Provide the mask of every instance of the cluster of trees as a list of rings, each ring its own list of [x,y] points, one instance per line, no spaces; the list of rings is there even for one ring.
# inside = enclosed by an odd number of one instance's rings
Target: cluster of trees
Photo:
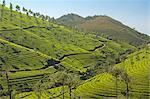
[[[22,12],[26,13],[27,16],[33,16],[35,18],[39,18],[43,20],[44,21],[52,21],[56,20],[52,17],[51,19],[48,15],[44,15],[38,12],[34,12],[30,9],[27,9],[24,7],[21,8],[19,5],[16,5],[15,8],[16,11],[20,13],[20,17],[22,17]],[[5,8],[6,4],[5,0],[3,0],[2,4],[2,8],[0,12],[1,12],[0,22],[1,21],[3,20],[4,10],[5,12],[4,6]],[[9,7],[10,11],[10,21],[12,21],[13,13],[13,6],[11,2]]]
[[[115,91],[116,99],[119,99],[119,95],[118,97],[119,93],[119,86],[120,80],[124,82],[126,86],[126,88],[124,92],[120,92],[127,97],[125,98],[128,99],[129,99],[129,95],[130,89],[129,85],[132,80],[132,78],[128,75],[127,70],[126,72],[124,68],[114,68],[114,67],[110,65],[106,66],[108,65],[104,66],[99,66],[100,68],[94,68],[87,71],[88,74],[94,73],[94,76],[96,74],[104,73],[108,72],[108,73],[112,74],[112,75],[115,79],[115,90],[114,88]],[[85,77],[84,75],[84,79],[81,75],[81,79],[85,80],[86,78],[87,80],[88,75],[86,75]],[[94,72],[94,71],[97,69],[99,71],[95,73]]]
[[[118,84],[119,78],[120,76],[125,83],[126,85],[126,89],[125,96],[126,94],[126,99],[129,99],[129,90],[130,92],[129,87],[129,83],[130,83],[132,79],[131,78],[127,73],[128,72],[126,72],[122,69],[115,68],[110,72],[115,78],[115,85],[116,95],[116,99],[118,99]]]
[[[15,99],[16,96],[15,96],[19,87],[20,90],[21,88],[25,89],[29,91],[34,91],[38,99],[41,99],[42,98],[44,94],[51,99],[55,99],[57,96],[54,94],[57,94],[52,92],[48,89],[51,89],[57,87],[61,87],[61,89],[60,93],[58,92],[58,97],[62,97],[60,98],[65,99],[66,95],[69,96],[70,99],[75,99],[79,97],[80,97],[76,92],[76,87],[80,85],[81,81],[80,83],[80,78],[78,76],[71,73],[68,73],[64,71],[57,72],[56,74],[45,74],[44,73],[43,78],[42,78],[37,81],[36,82],[34,85],[29,83],[24,82],[20,82],[23,83],[17,88],[16,86],[14,90],[14,88],[11,84],[9,80],[10,79],[8,73],[8,71],[5,71],[5,74],[2,75],[5,76],[6,80],[7,90],[5,91],[7,91],[4,96],[8,98],[9,99]],[[0,85],[0,88],[2,88],[2,85]]]
[[[42,93],[43,91],[47,91],[45,92],[50,94],[47,96],[51,98],[50,99],[56,98],[57,96],[53,96],[54,94],[47,89],[50,89],[56,87],[60,87],[61,85],[61,90],[60,95],[57,95],[59,96],[63,99],[65,99],[66,93],[69,93],[69,98],[72,99],[77,99],[75,98],[79,97],[76,93],[76,88],[80,83],[80,78],[77,76],[73,74],[65,72],[66,71],[62,71],[55,74],[47,75],[45,75],[42,80],[41,78],[38,83],[37,81],[37,85],[36,83],[34,87],[33,86],[34,91],[36,94],[38,98],[39,99],[41,99]],[[48,78],[49,83],[47,84],[43,83],[45,78]],[[71,91],[74,90],[74,92]]]

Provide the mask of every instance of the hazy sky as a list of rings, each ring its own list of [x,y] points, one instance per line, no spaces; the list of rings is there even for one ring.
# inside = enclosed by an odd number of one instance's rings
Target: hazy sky
[[[88,16],[99,15],[107,15],[122,22],[123,23],[143,33],[149,34],[150,36],[150,30],[147,28],[150,27],[150,15],[149,17],[150,9],[149,0],[6,0],[7,3],[11,2],[15,5],[17,4],[23,7],[25,7],[33,10],[34,11],[43,13],[41,14],[46,14],[50,16],[50,17],[54,17],[57,18],[65,14],[71,13],[75,13],[80,15],[84,17]]]

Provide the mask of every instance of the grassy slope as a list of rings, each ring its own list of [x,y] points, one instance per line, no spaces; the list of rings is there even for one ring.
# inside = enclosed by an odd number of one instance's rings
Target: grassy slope
[[[150,63],[149,61],[150,53],[149,48],[147,49],[143,49],[127,56],[127,59],[126,59],[122,62],[114,66],[116,67],[113,68],[120,68],[125,70],[128,74],[131,80],[131,81],[129,84],[129,90],[130,90],[129,94],[131,99],[141,99],[139,98],[145,99],[149,99],[149,92],[150,94],[149,87],[149,82],[148,78],[149,74],[149,67]],[[83,99],[106,99],[115,99],[116,94],[115,93],[115,78],[112,74],[106,72],[99,74],[87,80],[77,87],[76,92],[74,95],[75,91],[74,89],[72,92],[73,98],[76,94],[76,98],[79,97]],[[41,99],[48,99],[51,97],[55,97],[56,95],[56,99],[61,99],[63,95],[59,96],[61,93],[61,87],[60,87],[49,90],[45,91],[42,91],[41,95]],[[123,78],[119,78],[118,81],[118,93],[119,99],[126,99],[125,96],[126,87],[125,82],[121,79]],[[29,99],[27,98],[33,99],[37,98],[37,96],[35,92],[26,92],[24,93],[19,94],[15,97],[18,99],[21,97],[25,97],[22,99]],[[67,92],[65,95],[65,99],[69,99],[69,93],[68,95],[69,90],[66,86],[65,88],[66,93]],[[55,93],[54,95],[49,94],[48,92]],[[25,96],[28,95],[30,96]]]
[[[4,18],[2,22],[0,22],[0,62],[1,70],[6,70],[13,71],[13,70],[18,72],[8,72],[9,77],[12,87],[17,90],[25,88],[30,88],[45,75],[48,75],[57,71],[53,66],[46,69],[35,70],[43,67],[47,64],[47,60],[52,58],[58,60],[62,56],[67,54],[78,53],[86,53],[86,54],[67,57],[62,60],[60,64],[64,66],[65,68],[76,72],[76,71],[85,72],[88,68],[83,68],[89,65],[89,68],[92,66],[97,65],[97,60],[102,61],[101,65],[106,62],[115,63],[115,60],[118,58],[119,54],[124,52],[129,49],[135,49],[134,47],[127,44],[119,44],[109,40],[89,34],[87,35],[81,32],[70,30],[62,26],[57,25],[49,22],[38,19],[38,25],[35,18],[27,16],[23,14],[21,19],[19,13],[13,11],[13,15],[12,20],[14,21],[10,21],[10,12],[6,7],[4,13]],[[2,77],[0,78],[2,82],[1,83],[3,86],[4,90],[1,90],[1,93],[6,91],[7,86],[6,85],[5,73],[1,72]],[[102,49],[98,49],[92,53],[87,50],[91,50],[98,46],[103,45],[101,44],[106,44]],[[23,27],[29,27],[32,26],[46,27],[44,28],[40,28],[20,29]],[[20,21],[22,19],[22,26],[21,28]],[[45,28],[49,26],[49,29]],[[18,29],[16,30],[10,30],[12,29]],[[16,70],[23,70],[19,71]]]
[[[68,26],[71,26],[85,32],[92,33],[105,37],[110,37],[114,40],[119,42],[122,41],[130,44],[136,46],[140,46],[141,44],[145,44],[149,39],[150,41],[150,37],[146,35],[140,33],[131,28],[126,26],[119,22],[118,21],[106,16],[98,16],[83,18],[77,15],[73,14],[69,14],[61,17],[57,19],[58,23]]]
[[[149,49],[143,49],[128,56],[126,60],[125,61],[121,63],[116,65],[115,67],[118,68],[122,68],[127,72],[131,79],[131,82],[129,83],[130,89],[130,94],[131,98],[137,99],[141,98],[140,97],[144,99],[148,99],[149,95],[148,97],[150,91],[149,90],[149,83],[148,79],[149,73],[149,67],[150,63],[149,60],[150,54]],[[115,96],[115,79],[111,74],[107,73],[102,73],[104,74],[100,74],[88,80],[82,85],[78,87],[77,92],[78,90],[78,94],[80,97],[80,95],[86,99],[91,97],[92,98],[93,96],[98,98],[102,98],[104,97],[99,95],[111,96]],[[120,77],[119,84],[119,97],[122,99],[123,97],[123,92],[125,92],[125,84]]]
[[[55,25],[55,24],[44,21],[38,19],[39,24],[36,24],[36,22],[34,18],[32,17],[30,18],[25,15],[22,15],[22,18],[20,19],[19,14],[20,13],[13,12],[13,19],[12,23],[9,19],[10,15],[9,9],[8,11],[4,11],[5,13],[3,22],[1,22],[0,30],[3,30],[20,28],[20,20],[22,20],[22,27],[37,26],[46,26],[50,27],[50,31],[45,28],[35,28],[21,30],[5,31],[0,31],[0,38],[16,44],[27,48],[32,49],[35,51],[38,51],[42,53],[57,59],[64,55],[68,54],[77,53],[86,53],[90,52],[88,50],[94,49],[95,47],[105,43],[98,40],[103,40],[103,38],[97,37],[96,37],[93,35],[85,35],[84,33],[80,33],[76,31],[70,30],[67,29],[61,26]],[[107,40],[105,41],[107,41],[105,45],[107,45],[105,47],[106,49],[110,49],[116,52],[116,48],[118,48],[118,52],[120,53],[124,51],[129,48],[131,49],[134,47],[130,46],[123,46],[114,42]],[[97,51],[97,53],[100,53],[101,49],[100,51]]]

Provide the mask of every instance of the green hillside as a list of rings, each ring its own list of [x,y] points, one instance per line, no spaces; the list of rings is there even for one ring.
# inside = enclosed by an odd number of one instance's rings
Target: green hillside
[[[69,15],[65,15],[57,19],[57,21],[59,24],[67,26],[78,29],[78,30],[83,31],[87,33],[91,33],[96,35],[111,39],[118,42],[122,41],[132,45],[135,46],[139,46],[143,44],[146,44],[150,39],[150,37],[144,34],[142,34],[135,30],[125,25],[118,21],[107,16],[98,16],[88,17],[84,18],[75,14],[67,14]]]
[[[127,72],[129,79],[130,77],[129,88],[129,95],[131,99],[148,99],[150,91],[149,90],[149,82],[148,78],[149,74],[149,67],[150,63],[149,60],[150,54],[149,49],[144,49],[127,56],[127,59],[121,63],[116,65],[115,68],[123,69],[126,73]],[[115,98],[116,94],[115,87],[115,77],[111,75],[113,74],[107,73],[102,73],[104,74],[100,74],[88,80],[82,85],[77,88],[77,91],[79,94],[80,95],[86,99],[87,98],[85,97],[90,98],[94,97],[100,99],[104,97],[110,97],[110,99]],[[119,76],[118,81],[118,95],[119,99],[125,99],[125,95],[126,89],[125,81],[121,78]]]
[[[40,97],[44,99],[52,97],[57,99],[58,98],[64,94],[66,98],[68,97],[66,93],[68,93],[68,85],[71,90],[75,88],[80,91],[80,84],[87,82],[92,77],[106,70],[109,66],[113,66],[118,63],[123,64],[121,63],[125,58],[125,56],[137,50],[137,48],[124,42],[120,42],[118,43],[112,40],[109,40],[105,38],[91,34],[89,34],[65,27],[54,23],[54,20],[48,17],[41,14],[40,15],[34,12],[26,14],[20,12],[18,5],[16,11],[0,5],[1,12],[0,27],[0,98],[4,99],[11,97],[17,99],[24,99],[22,98],[31,99],[36,99]],[[62,93],[62,88],[64,90]],[[93,93],[93,97],[95,96]]]
[[[114,69],[119,69],[125,72],[119,75],[117,81],[118,82],[117,89],[118,89],[117,93],[118,99],[126,99],[126,84],[127,80],[123,79],[123,74],[127,74],[128,75],[124,77],[129,77],[127,78],[131,80],[128,81],[129,94],[129,98],[132,99],[149,99],[149,92],[150,94],[149,87],[149,82],[148,78],[149,74],[149,67],[150,63],[149,61],[150,53],[149,48],[146,48],[129,55],[128,55],[124,61],[114,66]],[[116,99],[116,79],[114,75],[113,77],[112,71],[114,70],[110,69],[110,71],[99,74],[81,83],[77,88],[72,90],[72,97],[74,97],[84,99]],[[50,97],[54,97],[57,99],[62,99],[62,95],[61,92],[62,88],[60,87],[45,91],[44,90],[41,94],[41,98],[44,99],[49,99]],[[26,92],[24,93],[19,94],[15,97],[18,99],[21,97],[25,97],[22,99],[33,99],[37,98],[37,96],[35,92]],[[65,88],[65,99],[69,99],[69,88],[68,90],[66,86]],[[55,94],[51,96],[48,92],[55,93]]]

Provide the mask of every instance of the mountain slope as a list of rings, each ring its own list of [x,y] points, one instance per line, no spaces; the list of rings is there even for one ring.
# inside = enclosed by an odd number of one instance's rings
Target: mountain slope
[[[69,15],[65,15],[61,17],[57,20],[59,23],[64,25],[67,26],[75,27],[76,26],[79,24],[81,24],[86,21],[84,18],[78,15],[74,14],[67,14]]]
[[[96,34],[98,36],[102,36],[106,38],[112,39],[118,42],[122,41],[132,45],[135,46],[139,46],[143,44],[146,44],[146,42],[149,42],[150,38],[150,37],[144,34],[142,34],[135,30],[123,24],[122,23],[107,16],[96,16],[83,18],[83,17],[73,14],[67,14],[69,15],[65,15],[57,19],[57,22],[60,24],[71,27],[79,29],[80,31],[84,31],[84,32]]]
[[[115,65],[114,68],[116,68],[122,70],[126,73],[127,73],[128,77],[131,80],[128,82],[129,88],[129,98],[134,99],[141,99],[139,98],[145,99],[149,99],[149,92],[150,94],[149,86],[149,82],[148,78],[149,74],[149,67],[150,63],[149,60],[150,54],[149,47],[142,49],[131,54],[127,56],[125,60],[120,63]],[[116,79],[114,75],[112,75],[112,69],[110,69],[110,71],[104,72],[97,75],[85,81],[80,84],[74,89],[72,91],[72,97],[80,98],[85,99],[116,99]],[[62,95],[61,91],[62,87],[57,87],[59,88],[54,88],[46,91],[42,91],[40,99],[47,99],[51,97],[54,97],[58,99],[62,99]],[[118,94],[117,94],[119,99],[126,99],[126,82],[121,76],[121,74],[120,74],[117,80],[118,84]],[[27,98],[33,99],[37,98],[36,93],[37,92],[25,92],[23,93],[17,94],[16,98],[18,99],[21,97],[25,97],[22,99],[29,99]],[[64,98],[66,99],[70,99],[69,92],[68,88],[65,85],[64,90],[65,88],[65,93]],[[54,95],[50,96],[48,95],[50,91],[50,93],[55,93]]]
[[[150,55],[149,48],[147,49],[143,49],[132,54],[127,56],[127,60],[126,58],[125,61],[121,63],[116,65],[115,68],[123,69],[127,73],[130,78],[129,87],[130,98],[137,99],[141,98],[146,99],[148,99],[149,95],[149,87],[148,89],[149,83],[148,79],[149,73],[149,64],[150,66],[149,58],[148,58]],[[77,88],[78,94],[79,96],[90,99],[90,98],[92,99],[93,96],[100,99],[104,97],[107,97],[111,99],[116,96],[115,85],[115,77],[110,73],[105,73],[107,72],[100,74],[88,80],[82,85]],[[121,78],[119,78],[118,81],[118,95],[120,99],[124,99],[125,97],[126,88],[125,81]]]
[[[63,26],[58,25],[32,16],[28,16],[22,13],[17,12],[12,10],[12,16],[10,16],[10,10],[5,7],[3,13],[3,19],[0,23],[0,80],[0,96],[4,96],[4,97],[9,95],[9,86],[11,86],[12,92],[20,93],[26,91],[33,91],[37,83],[42,80],[44,84],[48,84],[52,82],[46,77],[52,74],[56,75],[55,74],[60,71],[67,71],[68,73],[72,73],[78,75],[79,77],[84,75],[87,71],[100,65],[105,65],[114,64],[118,61],[120,54],[126,54],[135,50],[135,47],[124,43],[120,44],[110,40],[90,34],[84,34],[86,33],[75,31],[77,30],[68,29]],[[54,83],[53,87],[58,87],[62,85],[55,85]],[[12,20],[9,19],[12,18]]]

